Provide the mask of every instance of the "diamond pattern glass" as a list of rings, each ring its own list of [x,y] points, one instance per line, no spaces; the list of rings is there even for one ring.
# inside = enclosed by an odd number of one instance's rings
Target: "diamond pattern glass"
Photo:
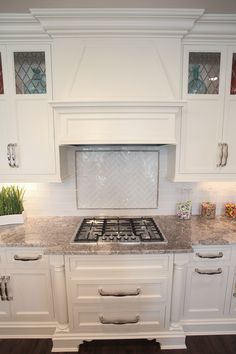
[[[218,94],[219,92],[220,63],[221,55],[220,53],[206,52],[189,52],[189,61],[188,84],[188,94]]]
[[[45,56],[45,52],[14,52],[15,79],[16,87],[16,94],[46,94],[46,79]]]
[[[0,94],[4,94],[4,90],[3,77],[2,67],[1,52],[0,55]]]
[[[231,88],[230,92],[233,96],[234,95],[236,94],[236,53],[233,53],[232,63],[232,67],[231,82]]]

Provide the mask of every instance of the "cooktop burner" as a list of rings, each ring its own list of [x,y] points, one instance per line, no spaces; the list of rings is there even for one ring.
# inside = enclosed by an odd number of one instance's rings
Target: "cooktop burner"
[[[146,243],[155,242],[166,242],[166,239],[153,219],[148,217],[134,218],[111,218],[107,217],[105,218],[87,218],[83,219],[76,232],[76,234],[73,242],[89,243],[96,242],[112,242],[133,243],[142,242]]]

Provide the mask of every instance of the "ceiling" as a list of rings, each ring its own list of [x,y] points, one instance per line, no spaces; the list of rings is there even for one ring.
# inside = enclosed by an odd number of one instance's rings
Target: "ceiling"
[[[99,8],[179,8],[200,8],[204,9],[209,13],[236,13],[236,0],[0,0],[0,13],[7,12],[20,13],[24,13],[28,12],[30,8],[72,8],[70,7],[79,8],[92,8],[90,7]]]

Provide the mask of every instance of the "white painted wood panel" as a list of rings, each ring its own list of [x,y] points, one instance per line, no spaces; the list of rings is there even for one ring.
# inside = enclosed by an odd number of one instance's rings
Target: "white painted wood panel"
[[[228,273],[229,269],[228,266],[223,265],[220,263],[209,264],[209,262],[201,263],[200,264],[188,267],[186,282],[185,296],[184,313],[184,319],[206,319],[222,317],[224,312],[224,307],[227,287]],[[222,270],[222,274],[205,275],[207,274],[198,274],[197,269],[201,272],[210,271],[216,272],[220,269]]]
[[[70,283],[71,289],[71,298],[74,303],[99,303],[104,304],[113,302],[114,306],[132,301],[132,303],[153,302],[162,302],[167,300],[168,280],[167,276],[161,276],[152,283],[144,279],[137,281],[128,280],[116,281],[112,279],[109,279],[105,281],[97,279],[95,282],[88,281],[86,282],[79,280],[75,277],[71,277]],[[116,296],[111,294],[116,294],[117,292],[125,295]],[[134,294],[130,296],[127,294]]]
[[[172,38],[167,40],[163,39],[127,38],[82,38],[55,39],[53,45],[53,79],[55,90],[55,99],[60,100],[68,99],[73,100],[99,101],[116,100],[128,101],[143,100],[171,100],[179,98],[179,89],[181,48],[179,39]]]
[[[97,304],[93,305],[83,305],[82,308],[76,305],[73,310],[73,318],[72,329],[73,329],[82,333],[88,333],[119,334],[137,333],[144,332],[144,333],[151,332],[157,333],[157,332],[165,329],[165,305],[142,304],[136,305],[131,302],[123,306],[119,304],[119,308],[114,308],[114,305],[107,305],[109,304],[98,306]],[[101,324],[100,319],[101,315],[106,320],[111,322],[118,319],[128,321],[135,320],[139,315],[139,321],[135,324],[125,324],[121,325],[107,324]]]

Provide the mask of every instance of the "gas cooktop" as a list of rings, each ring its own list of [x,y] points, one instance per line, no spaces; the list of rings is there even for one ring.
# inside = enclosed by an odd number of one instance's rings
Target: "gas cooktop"
[[[125,243],[150,243],[155,242],[167,243],[166,239],[158,226],[152,218],[148,217],[131,218],[125,217],[121,218],[107,217],[102,218],[84,218],[79,225],[76,232],[73,242],[84,243],[104,242]]]

